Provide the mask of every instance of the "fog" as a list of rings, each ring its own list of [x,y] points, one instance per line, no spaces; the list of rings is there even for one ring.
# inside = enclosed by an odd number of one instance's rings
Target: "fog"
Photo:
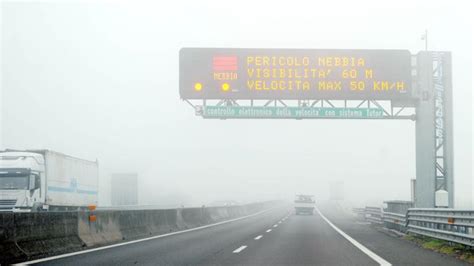
[[[180,99],[178,92],[178,52],[181,47],[317,48],[372,49],[408,49],[414,54],[425,48],[420,36],[428,29],[429,50],[453,51],[455,205],[460,208],[473,207],[472,140],[472,23],[468,20],[473,10],[460,4],[437,4],[432,1],[398,1],[397,2],[366,1],[229,1],[191,1],[110,3],[74,2],[61,3],[31,2],[2,2],[2,68],[0,148],[30,149],[45,148],[87,159],[98,159],[100,168],[99,205],[110,205],[110,177],[112,173],[134,172],[138,174],[139,204],[178,205],[200,205],[225,200],[233,200],[241,202],[290,197],[296,193],[315,193],[318,200],[328,199],[331,183],[343,184],[344,199],[354,205],[378,204],[385,200],[410,200],[410,179],[415,178],[415,122],[406,120],[206,120],[196,116],[192,107]]]

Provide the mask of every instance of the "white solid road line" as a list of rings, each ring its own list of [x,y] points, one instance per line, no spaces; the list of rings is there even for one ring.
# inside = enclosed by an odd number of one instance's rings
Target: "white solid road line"
[[[259,215],[274,209],[278,207],[274,207],[269,209],[245,216],[234,219],[211,224],[198,227],[170,233],[155,236],[136,240],[115,244],[101,247],[97,248],[89,249],[76,252],[59,255],[30,261],[23,262],[16,264],[12,265],[26,265],[39,263],[54,260],[72,256],[88,253],[96,251],[108,249],[121,246],[142,242],[146,241],[165,237],[184,233],[199,230],[232,222],[248,218]]]
[[[349,241],[351,243],[371,258],[382,266],[391,266],[391,263],[390,263],[379,256],[364,246],[348,235],[341,230],[329,221],[319,210],[320,209],[316,209],[317,213],[336,231]]]
[[[256,237],[253,239],[257,240],[261,239],[263,236],[264,235],[260,235]]]
[[[272,231],[272,230],[273,229],[269,229],[265,231],[268,233]]]
[[[233,251],[233,253],[239,253],[247,247],[248,246],[243,245],[245,246],[242,246]]]

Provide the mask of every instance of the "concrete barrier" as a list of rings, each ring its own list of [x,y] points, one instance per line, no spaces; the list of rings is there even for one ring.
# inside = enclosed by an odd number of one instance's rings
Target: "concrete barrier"
[[[161,210],[108,210],[73,212],[15,213],[0,213],[0,264],[5,264],[29,260],[105,245],[183,230],[223,221],[252,214],[270,208],[278,203],[273,201],[236,206],[169,209]]]
[[[146,237],[152,235],[162,234],[178,230],[181,228],[178,224],[177,214],[179,210],[173,209],[168,210],[137,210],[115,211],[98,211],[94,213],[96,217],[96,221],[90,221],[88,212],[80,213],[78,222],[79,232],[79,236],[87,247],[95,246]]]
[[[0,263],[4,264],[6,262],[1,258],[9,258],[7,257],[16,258],[26,258],[26,255],[19,250],[15,244],[14,215],[13,213],[5,213],[0,216]]]
[[[46,256],[59,253],[65,253],[80,249],[84,246],[78,234],[77,222],[78,214],[69,212],[61,213],[52,212],[50,213],[2,213],[0,216],[1,225],[0,238],[0,263],[4,264],[8,262],[8,258],[13,258],[20,260],[42,256]]]
[[[231,207],[214,207],[207,209],[209,210],[209,214],[212,220],[218,222],[224,220],[232,219],[234,217],[229,209]]]

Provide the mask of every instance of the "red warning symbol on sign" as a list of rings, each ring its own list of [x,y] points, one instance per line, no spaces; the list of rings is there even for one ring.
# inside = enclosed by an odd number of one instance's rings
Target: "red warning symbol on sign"
[[[213,69],[215,72],[220,71],[236,71],[238,67],[237,66],[237,57],[235,56],[217,56],[213,57]]]

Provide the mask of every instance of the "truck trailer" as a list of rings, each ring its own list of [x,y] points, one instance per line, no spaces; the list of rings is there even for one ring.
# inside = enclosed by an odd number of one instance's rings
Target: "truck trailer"
[[[87,207],[93,205],[97,205],[98,195],[98,162],[85,160],[49,150],[5,150],[0,152],[0,211],[44,211],[75,210]]]

